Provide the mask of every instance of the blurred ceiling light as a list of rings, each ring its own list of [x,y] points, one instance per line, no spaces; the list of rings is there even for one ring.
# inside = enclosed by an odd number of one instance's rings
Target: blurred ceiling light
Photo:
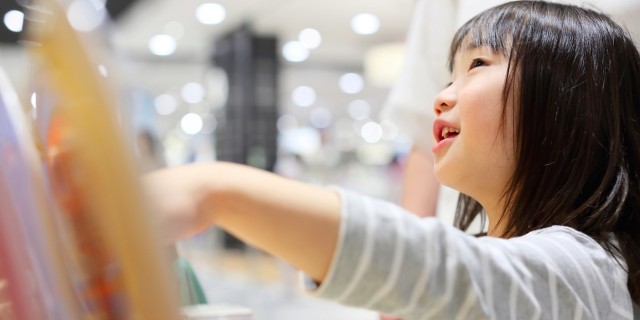
[[[382,137],[383,133],[382,127],[378,124],[374,122],[368,122],[362,126],[361,131],[361,135],[364,140],[368,143],[374,144],[380,141]]]
[[[281,134],[278,139],[279,145],[285,150],[292,153],[302,155],[309,155],[313,154],[319,150],[321,146],[321,138],[319,132],[313,128],[305,126],[306,127],[299,127],[288,130],[282,133]]]
[[[108,71],[106,67],[104,65],[100,64],[99,66],[98,64],[98,70],[100,74],[104,77],[107,77],[108,75]]]
[[[221,5],[216,3],[203,3],[197,7],[196,12],[196,16],[199,22],[203,24],[212,25],[218,24],[224,21],[226,17],[226,12],[225,8]]]
[[[279,132],[282,133],[288,130],[296,128],[298,125],[297,119],[293,116],[289,114],[285,114],[281,116],[280,116],[277,121],[277,127]]]
[[[74,29],[84,32],[89,32],[94,30],[102,24],[107,18],[107,12],[104,1],[92,0],[93,1],[76,0],[68,6],[67,17],[69,22]]]
[[[308,86],[299,86],[293,90],[292,95],[292,99],[295,105],[302,107],[308,107],[314,104],[316,100],[316,93],[314,89]]]
[[[370,104],[365,100],[360,99],[356,99],[350,103],[347,108],[347,111],[350,117],[355,120],[362,120],[366,119],[370,117],[371,109]]]
[[[349,94],[354,94],[358,93],[362,90],[364,86],[364,82],[363,78],[359,74],[353,73],[346,73],[340,77],[339,82],[339,86],[342,91]]]
[[[379,30],[380,24],[378,17],[372,14],[367,13],[363,13],[354,16],[351,20],[351,26],[353,31],[358,34],[367,35],[374,34]]]
[[[178,106],[176,99],[172,95],[168,94],[161,94],[154,99],[154,106],[158,114],[163,115],[169,115],[175,112]]]
[[[172,54],[176,51],[177,45],[175,38],[166,34],[159,34],[152,37],[149,41],[149,48],[152,54],[159,56],[168,56]]]
[[[299,33],[298,39],[301,44],[305,47],[309,49],[314,49],[320,46],[322,39],[321,34],[316,29],[310,28],[306,28]]]
[[[318,129],[322,129],[327,128],[331,125],[332,121],[332,114],[328,109],[324,108],[317,108],[312,110],[310,114],[310,118],[309,118],[311,125]]]
[[[12,10],[7,12],[4,16],[4,23],[7,28],[8,29],[13,32],[17,33],[22,31],[23,30],[24,18],[24,13],[20,11],[16,10]]]
[[[169,35],[175,39],[179,39],[183,36],[184,32],[184,27],[180,22],[176,21],[171,21],[165,25],[164,29],[163,29],[165,34]]]
[[[201,132],[203,126],[203,122],[202,118],[198,115],[194,113],[188,113],[182,117],[180,124],[182,130],[186,133],[190,135],[195,135]]]
[[[310,53],[308,49],[299,42],[296,41],[292,41],[287,43],[283,46],[282,53],[285,59],[291,62],[300,62],[304,61],[308,58]]]
[[[402,69],[405,52],[405,47],[403,43],[389,43],[387,44],[377,45],[368,50],[365,55],[364,64],[364,74],[367,82],[374,86],[386,88],[391,87],[398,77]]]
[[[383,133],[382,138],[387,141],[391,141],[396,139],[398,137],[399,131],[398,127],[391,122],[387,120],[385,120],[380,123]]]
[[[202,84],[195,82],[191,82],[184,85],[181,90],[181,96],[184,101],[188,103],[195,104],[199,103],[203,101],[205,96],[205,90]]]

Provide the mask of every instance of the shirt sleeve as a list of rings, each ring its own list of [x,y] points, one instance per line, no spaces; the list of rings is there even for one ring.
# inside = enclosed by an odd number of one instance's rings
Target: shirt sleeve
[[[305,285],[310,294],[344,304],[401,316],[405,320],[420,319],[633,319],[632,305],[626,285],[626,273],[604,249],[585,235],[567,227],[553,227],[537,231],[522,237],[507,240],[487,237],[479,238],[468,235],[433,218],[420,219],[392,204],[338,188],[342,201],[342,219],[338,245],[326,279],[320,285],[306,280]]]

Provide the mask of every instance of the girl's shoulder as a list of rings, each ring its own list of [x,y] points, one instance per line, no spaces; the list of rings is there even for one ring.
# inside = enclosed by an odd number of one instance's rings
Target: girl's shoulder
[[[618,258],[612,256],[601,244],[586,234],[573,228],[566,226],[556,225],[532,231],[519,238],[523,240],[534,241],[552,241],[558,243],[569,243],[572,245],[576,245],[588,250],[594,250],[600,253],[605,253],[612,258]],[[617,241],[613,235],[612,235],[610,241],[614,245]]]
[[[578,292],[589,293],[581,298],[596,302],[601,300],[607,302],[607,306],[612,307],[608,316],[615,318],[620,315],[628,316],[632,305],[627,286],[627,280],[626,263],[622,257],[609,251],[602,245],[586,234],[570,227],[564,226],[553,226],[533,231],[521,237],[511,239],[515,243],[520,243],[521,248],[531,249],[523,260],[538,260],[549,272],[553,272],[560,283],[564,281]],[[616,246],[616,238],[612,235],[609,242]],[[530,265],[537,265],[533,261]],[[605,307],[599,304],[599,308]]]
[[[557,225],[533,231],[521,237],[512,239],[516,242],[526,242],[544,250],[548,255],[552,257],[557,261],[563,261],[584,266],[596,267],[605,273],[604,274],[618,278],[623,278],[626,284],[626,264],[621,256],[606,249],[603,245],[584,233],[568,226],[559,226]],[[617,239],[612,235],[609,241],[611,246],[617,246]]]
[[[568,226],[555,225],[552,226],[532,231],[524,236],[525,237],[541,235],[545,236],[562,235],[569,236],[578,240],[582,241],[599,246],[597,242],[593,239],[584,233]]]

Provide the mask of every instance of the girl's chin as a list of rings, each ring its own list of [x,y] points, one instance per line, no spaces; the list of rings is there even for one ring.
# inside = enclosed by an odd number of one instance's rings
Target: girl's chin
[[[435,178],[439,183],[448,187],[451,187],[452,178],[452,173],[450,169],[443,163],[436,162],[434,165],[434,174]]]
[[[435,158],[434,165],[434,174],[435,178],[440,184],[459,191],[464,187],[461,183],[467,180],[461,177],[461,173],[460,166],[455,165],[445,157],[446,158],[440,159]]]

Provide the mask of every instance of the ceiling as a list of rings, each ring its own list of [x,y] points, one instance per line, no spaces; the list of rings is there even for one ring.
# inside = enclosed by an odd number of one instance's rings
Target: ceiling
[[[200,61],[208,59],[214,38],[245,23],[250,25],[257,33],[277,35],[282,43],[297,39],[299,31],[309,27],[317,29],[323,36],[322,45],[313,51],[309,59],[298,65],[359,64],[365,51],[373,45],[391,42],[401,42],[404,38],[411,15],[413,0],[224,0],[209,1],[218,3],[226,7],[227,19],[219,25],[206,26],[195,20],[195,9],[205,0],[138,0],[135,5],[118,19],[117,26],[119,33],[117,40],[118,45],[131,55],[143,59],[152,59],[146,43],[154,35],[166,32],[168,23],[177,22],[183,26],[184,33],[178,40],[177,52],[164,60]],[[592,3],[604,10],[624,17],[627,22],[638,24],[640,9],[640,0],[595,0],[585,1],[575,0],[568,2],[579,3]],[[372,13],[378,16],[381,22],[380,31],[372,35],[357,35],[350,28],[350,18],[359,13]],[[483,1],[472,0],[457,0],[459,6],[479,7]],[[119,1],[109,0],[107,4]]]
[[[106,6],[114,20],[112,31],[115,48],[131,61],[165,65],[196,64],[206,64],[211,56],[215,39],[221,35],[246,23],[258,33],[277,36],[281,44],[297,39],[299,32],[305,28],[314,28],[322,34],[322,43],[319,48],[312,50],[310,56],[306,61],[297,63],[285,63],[285,68],[310,69],[361,70],[365,53],[374,45],[403,42],[411,16],[414,0],[191,0],[90,0],[94,1],[106,1]],[[593,3],[598,7],[619,17],[627,23],[633,33],[640,39],[640,0],[567,0],[573,3]],[[151,54],[148,48],[149,39],[155,35],[165,33],[175,33],[176,25],[182,29],[177,37],[177,50],[172,56],[158,57]],[[195,13],[197,6],[206,2],[215,2],[225,7],[227,14],[223,22],[216,25],[203,25],[196,20]],[[358,13],[372,13],[379,17],[381,24],[380,31],[371,35],[358,35],[350,29],[350,19]],[[468,8],[468,12],[475,12],[487,4],[501,2],[494,0],[437,0],[442,1],[456,1],[459,7]],[[18,8],[32,0],[1,0],[0,5],[0,14]],[[0,42],[12,42],[19,38],[17,34],[9,31],[0,23]]]
[[[299,32],[306,28],[314,28],[323,35],[321,47],[313,50],[308,60],[300,64],[311,66],[342,65],[359,65],[365,50],[372,45],[389,42],[398,42],[403,41],[411,11],[413,0],[352,0],[348,1],[290,0],[224,0],[214,1],[225,7],[227,14],[225,21],[217,25],[204,25],[195,20],[195,12],[198,5],[205,1],[199,0],[176,1],[172,0],[140,0],[138,4],[119,20],[116,28],[120,31],[116,41],[119,46],[132,56],[141,59],[152,59],[147,46],[148,40],[154,35],[165,32],[168,24],[175,21],[182,25],[184,32],[178,40],[177,52],[170,57],[162,57],[163,61],[200,61],[208,59],[215,38],[243,24],[247,24],[260,34],[277,36],[281,44],[297,39]],[[350,20],[353,15],[366,12],[376,14],[381,22],[380,31],[372,35],[356,35],[350,28]]]
[[[316,28],[322,35],[322,43],[317,49],[313,49],[305,62],[284,62],[284,77],[283,94],[289,92],[298,83],[314,83],[319,97],[336,97],[326,104],[343,105],[348,102],[339,100],[337,86],[326,73],[362,72],[366,52],[375,45],[400,42],[404,40],[411,16],[414,0],[192,0],[139,0],[118,18],[115,25],[114,42],[122,54],[142,66],[138,73],[144,78],[143,82],[153,90],[178,90],[174,87],[202,77],[202,68],[209,63],[215,39],[229,31],[246,23],[258,33],[277,36],[281,45],[289,41],[297,40],[298,33],[305,28]],[[626,23],[640,40],[640,0],[569,0],[573,3],[593,5],[615,15]],[[173,55],[162,57],[153,56],[148,49],[148,40],[156,34],[173,32],[168,26],[180,24],[183,31],[177,42],[177,50]],[[219,25],[203,25],[196,20],[195,13],[197,6],[205,2],[215,2],[225,7],[227,14],[226,19]],[[372,13],[379,17],[381,26],[377,33],[370,35],[358,35],[350,29],[350,19],[358,13]],[[494,0],[454,0],[471,14],[477,12],[489,3],[501,2]],[[368,92],[379,106],[383,103],[386,92],[371,88]],[[323,70],[325,75],[318,75]]]
[[[316,28],[322,35],[322,45],[311,52],[309,59],[300,63],[289,63],[288,67],[316,68],[361,69],[365,52],[374,45],[386,43],[403,41],[410,19],[414,0],[194,0],[90,0],[94,1],[106,1],[106,6],[114,20],[113,39],[117,49],[132,60],[159,63],[203,63],[210,59],[215,38],[243,24],[249,24],[257,33],[277,36],[281,44],[297,39],[298,33],[305,28]],[[633,33],[640,37],[640,0],[568,0],[573,3],[593,3],[598,7],[619,17],[627,23]],[[175,32],[176,24],[183,29],[177,40],[177,52],[167,57],[153,57],[148,48],[148,41],[154,35]],[[203,25],[194,18],[197,6],[206,2],[215,2],[225,7],[228,16],[222,23],[215,25]],[[357,35],[350,29],[350,18],[359,13],[372,13],[379,17],[381,24],[379,32],[371,35]],[[500,2],[493,0],[455,0],[459,7],[469,8],[469,13],[490,3]],[[0,16],[9,10],[17,9],[33,0],[1,0],[0,5]],[[0,23],[0,42],[14,42],[19,35],[8,30]]]
[[[227,14],[225,21],[217,25],[202,25],[195,17],[196,7],[206,1],[200,0],[140,0],[117,20],[115,26],[114,39],[115,47],[128,58],[137,78],[135,86],[143,86],[153,95],[165,93],[179,95],[181,86],[188,82],[205,82],[216,38],[243,25],[248,25],[258,34],[276,36],[281,47],[287,42],[297,40],[299,32],[306,28],[315,28],[322,36],[322,43],[318,48],[312,50],[308,59],[303,62],[291,62],[281,59],[284,67],[281,71],[280,98],[281,110],[306,120],[315,107],[323,107],[331,110],[336,118],[346,113],[346,106],[354,99],[366,99],[370,102],[373,116],[385,101],[388,88],[368,86],[358,95],[343,94],[338,87],[338,77],[347,72],[361,73],[363,69],[363,57],[368,49],[377,44],[404,42],[414,0],[352,0],[348,1],[326,0],[224,0],[214,1],[225,7]],[[160,57],[151,54],[148,47],[149,38],[161,33],[173,33],[169,26],[174,25],[178,22],[184,30],[177,40],[177,49],[173,55]],[[358,35],[351,30],[350,21],[353,16],[360,13],[372,13],[380,18],[380,30],[371,35]],[[293,89],[300,85],[306,85],[314,88],[318,98],[313,108],[296,108],[289,97]],[[178,112],[164,122],[168,127],[177,122],[182,114]],[[193,113],[195,106],[190,106],[188,111]]]

